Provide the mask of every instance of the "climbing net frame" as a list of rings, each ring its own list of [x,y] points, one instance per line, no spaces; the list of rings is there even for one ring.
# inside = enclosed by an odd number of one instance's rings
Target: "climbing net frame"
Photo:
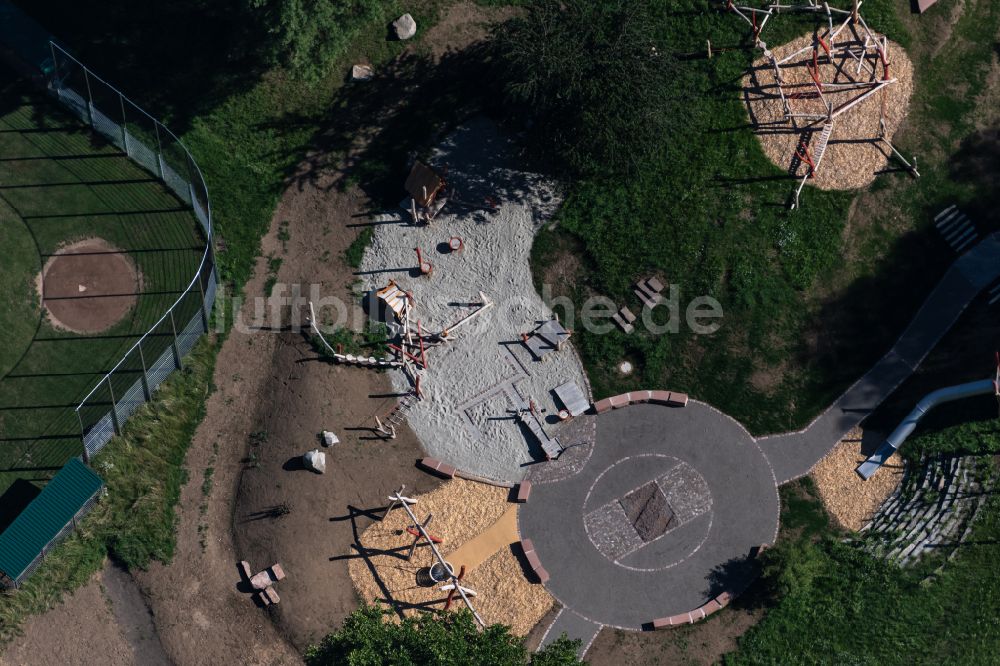
[[[899,82],[892,75],[888,37],[873,32],[860,14],[861,0],[855,1],[852,10],[831,7],[829,3],[810,0],[797,4],[783,4],[778,0],[760,8],[726,0],[726,9],[743,19],[751,28],[755,48],[759,48],[773,71],[776,89],[783,113],[779,122],[802,134],[793,156],[791,172],[796,174],[802,164],[807,166],[794,192],[790,208],[798,208],[805,183],[816,176],[819,171],[837,118],[871,97],[882,93],[877,136],[872,137],[853,137],[851,141],[866,141],[884,144],[913,177],[920,177],[916,165],[906,160],[890,141],[886,125],[887,109],[887,88]],[[811,43],[779,58],[761,37],[771,18],[783,13],[810,13],[818,18]],[[797,81],[789,73],[805,67],[809,80]]]

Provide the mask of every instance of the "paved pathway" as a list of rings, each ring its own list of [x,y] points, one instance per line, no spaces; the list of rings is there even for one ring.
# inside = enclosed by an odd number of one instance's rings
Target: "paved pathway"
[[[685,409],[646,404],[580,418],[597,421],[597,444],[587,465],[576,476],[550,483],[538,482],[519,516],[521,538],[530,538],[541,561],[551,576],[547,589],[565,606],[587,621],[637,630],[659,617],[690,611],[725,591],[740,591],[753,577],[753,566],[746,563],[751,549],[774,541],[778,526],[779,503],[774,476],[765,456],[739,423],[707,405],[692,401]],[[637,505],[646,514],[635,521],[623,507]],[[665,526],[654,518],[665,513],[674,514]]]
[[[870,370],[803,431],[761,438],[757,441],[774,468],[779,484],[805,475],[848,432],[865,418],[909,376],[948,331],[978,294],[988,285],[1000,277],[1000,237],[994,233],[956,260],[931,293],[892,349]]]
[[[564,634],[573,639],[579,639],[581,643],[577,655],[582,659],[603,625],[593,623],[574,612],[564,607],[559,612],[546,631],[540,644],[540,648],[549,645]]]
[[[518,517],[521,536],[532,539],[541,562],[552,576],[546,588],[565,606],[543,638],[543,646],[564,633],[582,640],[583,655],[602,625],[633,629],[647,628],[653,619],[694,610],[724,590],[739,592],[757,575],[749,554],[752,547],[772,543],[777,534],[779,506],[776,486],[806,474],[844,437],[890,395],[919,365],[982,290],[1000,277],[1000,234],[993,234],[954,261],[890,351],[803,431],[754,439],[740,424],[707,405],[693,401],[680,410],[646,403],[579,419],[583,431],[596,427],[596,443],[577,450],[566,465],[554,461],[530,474],[536,489]]]

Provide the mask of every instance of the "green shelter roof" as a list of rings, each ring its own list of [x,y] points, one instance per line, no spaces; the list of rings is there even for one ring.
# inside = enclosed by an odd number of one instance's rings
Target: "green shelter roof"
[[[75,515],[94,495],[103,485],[102,480],[78,459],[73,457],[52,479],[42,491],[20,514],[0,536],[0,571],[16,581],[20,577],[46,545],[72,520]]]

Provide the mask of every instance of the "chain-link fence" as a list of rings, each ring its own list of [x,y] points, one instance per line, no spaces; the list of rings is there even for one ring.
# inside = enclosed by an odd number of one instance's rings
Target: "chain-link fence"
[[[86,459],[95,454],[117,433],[138,407],[151,399],[152,394],[173,371],[183,366],[183,359],[202,335],[208,331],[209,317],[215,300],[217,279],[212,248],[211,209],[206,186],[199,168],[187,150],[172,132],[54,43],[49,42],[53,60],[48,81],[50,89],[69,110],[145,169],[157,177],[186,204],[190,205],[205,234],[206,245],[199,268],[181,295],[162,316],[125,354],[78,405],[76,411],[82,435]]]

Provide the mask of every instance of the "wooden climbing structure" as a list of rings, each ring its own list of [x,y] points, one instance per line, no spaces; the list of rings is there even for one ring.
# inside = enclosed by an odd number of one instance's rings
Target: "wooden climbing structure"
[[[912,176],[919,177],[916,166],[905,159],[892,144],[886,130],[886,88],[899,82],[892,75],[888,38],[871,30],[860,13],[861,0],[855,0],[850,9],[837,8],[818,0],[773,0],[762,8],[726,0],[725,8],[747,22],[751,29],[754,47],[760,49],[773,70],[775,85],[783,110],[783,122],[803,136],[793,154],[791,172],[800,177],[790,207],[798,209],[804,184],[820,172],[838,118],[871,97],[881,93],[882,99],[877,136],[839,138],[850,142],[867,141],[884,145],[905,167]],[[761,37],[771,18],[790,13],[807,13],[816,16],[817,23],[811,44],[778,58]],[[804,67],[808,72],[808,80],[789,75],[790,70]]]

